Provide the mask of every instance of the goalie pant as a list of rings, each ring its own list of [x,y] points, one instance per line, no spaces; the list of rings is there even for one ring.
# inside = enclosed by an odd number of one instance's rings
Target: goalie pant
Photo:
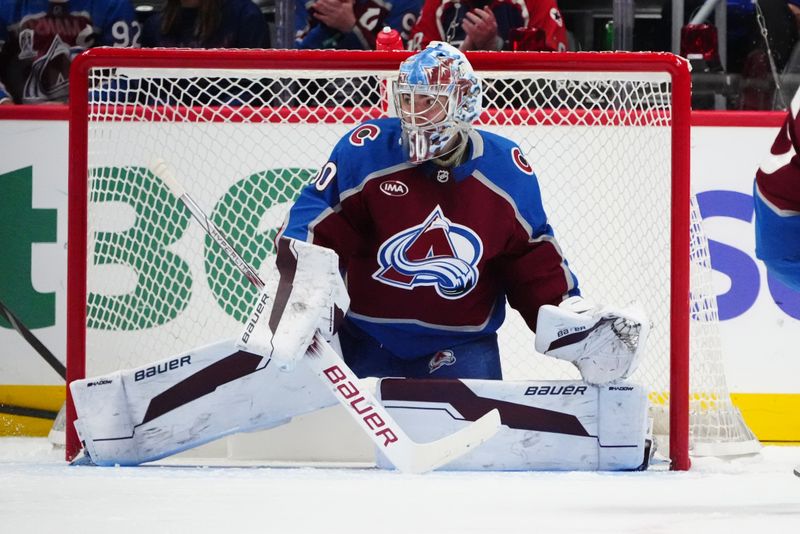
[[[78,416],[75,427],[92,461],[98,465],[133,465],[158,460],[236,432],[252,431],[278,426],[302,414],[338,404],[336,400],[302,360],[293,372],[281,372],[267,359],[236,349],[231,339],[138,368],[72,382],[70,386]],[[494,437],[445,468],[476,470],[623,470],[640,468],[645,455],[647,434],[646,395],[640,387],[623,383],[600,387],[574,381],[510,382],[479,380],[440,380],[382,379],[377,386],[382,401],[413,440],[424,443],[450,434],[494,408],[499,408],[504,425]],[[378,455],[381,468],[392,466]]]

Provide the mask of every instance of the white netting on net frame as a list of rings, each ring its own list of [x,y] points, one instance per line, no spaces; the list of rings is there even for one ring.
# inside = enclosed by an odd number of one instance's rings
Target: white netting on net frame
[[[363,119],[387,115],[390,72],[317,71],[292,74],[287,71],[215,71],[145,68],[92,71],[89,125],[89,180],[87,374],[98,374],[159,359],[185,349],[236,335],[256,293],[148,168],[157,157],[167,161],[187,189],[249,262],[271,277],[272,240],[298,190],[312,178],[337,140]],[[635,300],[643,305],[654,322],[647,357],[633,379],[650,387],[656,415],[664,412],[669,393],[669,325],[671,146],[670,77],[660,73],[626,73],[486,72],[485,111],[478,126],[516,140],[535,168],[550,221],[587,297],[598,302],[622,305]],[[752,438],[731,403],[725,384],[714,315],[692,323],[692,442],[697,452],[698,444],[750,442]],[[513,309],[500,333],[505,379],[577,378],[577,372],[570,365],[533,353],[533,335]],[[693,314],[715,307],[711,287],[698,285],[711,270],[708,263],[698,264],[704,275],[692,274]]]
[[[692,288],[690,334],[691,355],[703,355],[690,358],[690,377],[710,377],[705,381],[690,381],[690,449],[695,456],[717,456],[747,454],[760,450],[760,443],[744,422],[740,412],[731,401],[725,377],[717,303],[712,283],[712,273],[708,242],[696,199],[692,197],[690,214],[691,232],[690,248]]]

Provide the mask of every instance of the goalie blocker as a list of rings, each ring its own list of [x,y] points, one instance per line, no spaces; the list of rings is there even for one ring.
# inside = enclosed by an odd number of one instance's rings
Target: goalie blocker
[[[101,465],[136,465],[169,456],[235,432],[252,431],[281,425],[299,415],[337,404],[336,400],[306,365],[300,365],[291,373],[281,371],[267,359],[235,348],[232,339],[145,366],[70,383],[78,417],[74,424],[92,462]],[[648,428],[646,392],[638,386],[622,382],[604,386],[562,381],[510,382],[481,380],[441,380],[383,379],[378,382],[380,399],[411,439],[430,442],[459,430],[497,407],[504,425],[494,437],[447,465],[445,469],[499,470],[630,470],[646,466]],[[379,458],[379,466],[390,467],[389,463]]]

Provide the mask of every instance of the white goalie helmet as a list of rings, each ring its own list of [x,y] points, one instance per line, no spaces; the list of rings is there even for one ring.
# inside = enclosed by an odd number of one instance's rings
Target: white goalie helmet
[[[447,43],[433,41],[423,50],[405,60],[400,66],[398,78],[393,85],[395,111],[401,120],[404,141],[409,152],[409,160],[413,163],[419,163],[448,154],[460,146],[458,133],[465,134],[481,111],[482,97],[482,87],[469,62],[463,53]],[[460,135],[461,143],[466,143],[466,135]]]

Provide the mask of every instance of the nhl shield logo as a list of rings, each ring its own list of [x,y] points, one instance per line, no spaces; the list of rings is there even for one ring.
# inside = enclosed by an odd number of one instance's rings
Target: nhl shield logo
[[[450,366],[456,363],[456,358],[452,350],[444,350],[436,353],[431,359],[428,364],[429,368],[429,374],[431,374],[443,366]]]
[[[454,223],[445,217],[440,206],[436,207],[421,224],[401,231],[388,239],[379,247],[377,258],[379,269],[373,274],[373,278],[385,284],[408,290],[423,286],[433,286],[438,295],[446,299],[459,299],[471,291],[477,283],[479,275],[477,265],[482,256],[483,246],[480,237],[470,228]]]

